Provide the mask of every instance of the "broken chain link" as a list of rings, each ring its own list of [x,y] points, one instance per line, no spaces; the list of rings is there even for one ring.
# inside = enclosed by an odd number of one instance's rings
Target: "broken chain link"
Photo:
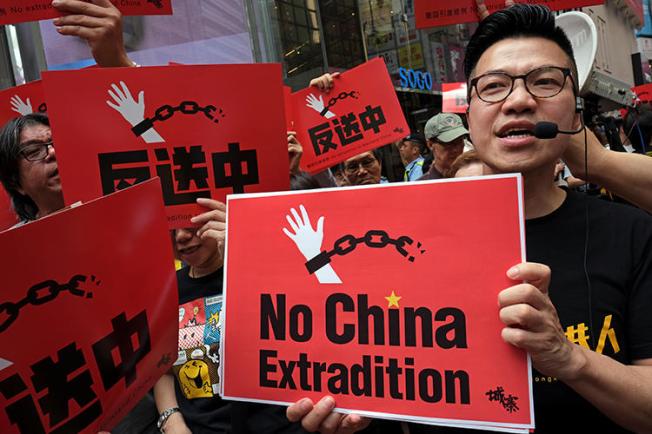
[[[336,255],[343,256],[350,253],[356,249],[360,244],[364,244],[368,247],[373,248],[383,248],[392,245],[402,256],[407,258],[409,262],[414,262],[415,257],[408,252],[405,247],[414,243],[414,240],[408,236],[403,235],[395,239],[391,238],[387,232],[383,230],[368,230],[364,236],[356,238],[353,234],[344,235],[335,241],[333,249],[329,251],[323,251],[305,263],[309,273],[312,274],[331,262],[331,258]],[[417,248],[421,248],[421,243],[417,242]],[[426,251],[421,249],[420,254]]]

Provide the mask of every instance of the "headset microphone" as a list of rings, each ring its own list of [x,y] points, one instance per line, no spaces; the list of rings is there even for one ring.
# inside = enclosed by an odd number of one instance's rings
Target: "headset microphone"
[[[572,135],[581,132],[584,128],[583,124],[579,129],[572,131],[567,131],[559,130],[558,125],[553,122],[543,121],[535,124],[533,130],[533,134],[536,138],[543,139],[550,139],[554,138],[559,134],[567,134]]]

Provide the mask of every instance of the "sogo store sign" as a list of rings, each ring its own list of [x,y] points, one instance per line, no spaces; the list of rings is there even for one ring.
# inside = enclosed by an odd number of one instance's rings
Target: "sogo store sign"
[[[407,69],[403,67],[399,67],[399,78],[400,76],[401,87],[423,90],[432,90],[433,82],[432,76],[429,72],[417,71],[411,69]]]

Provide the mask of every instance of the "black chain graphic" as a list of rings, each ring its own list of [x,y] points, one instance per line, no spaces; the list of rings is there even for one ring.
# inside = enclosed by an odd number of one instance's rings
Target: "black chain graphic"
[[[349,92],[342,92],[338,95],[337,96],[330,99],[328,103],[320,113],[321,116],[324,116],[329,110],[332,107],[340,100],[343,100],[349,98],[358,99],[359,94],[356,90]]]
[[[26,297],[15,303],[9,302],[5,302],[0,305],[0,333],[5,331],[12,323],[16,321],[19,315],[20,309],[29,304],[36,306],[50,302],[57,298],[61,292],[67,291],[71,294],[78,297],[92,298],[93,294],[92,292],[79,288],[79,284],[87,281],[87,276],[78,274],[71,277],[67,283],[60,284],[53,280],[47,280],[36,284],[29,288]],[[94,276],[90,276],[90,281],[96,285],[102,283]]]
[[[408,259],[409,262],[414,262],[415,257],[408,252],[405,247],[414,243],[414,240],[408,236],[400,236],[396,239],[391,238],[387,232],[382,230],[369,230],[364,236],[357,238],[351,234],[344,235],[335,242],[332,250],[322,252],[305,263],[307,270],[312,274],[331,262],[331,258],[336,255],[343,256],[351,252],[356,249],[358,245],[363,244],[371,248],[383,248],[389,245],[394,246],[397,252]],[[416,248],[420,249],[422,244],[418,241]],[[419,250],[420,255],[426,252],[424,250]]]
[[[219,123],[219,120],[225,116],[223,110],[213,105],[209,105],[203,107],[194,101],[183,101],[178,106],[164,105],[158,108],[155,112],[154,116],[150,118],[146,118],[136,125],[132,127],[132,130],[136,136],[140,136],[148,130],[153,127],[154,122],[162,122],[168,120],[177,112],[188,115],[193,115],[199,113],[203,113],[207,118],[216,123]]]
[[[152,3],[155,7],[159,9],[163,8],[162,1],[163,0],[147,0],[148,3]]]
[[[47,111],[47,106],[45,102],[39,105],[37,109],[39,113],[46,113]]]

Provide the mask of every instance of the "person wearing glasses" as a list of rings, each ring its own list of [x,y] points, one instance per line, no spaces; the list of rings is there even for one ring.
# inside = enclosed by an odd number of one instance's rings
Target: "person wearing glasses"
[[[367,151],[345,160],[343,164],[343,173],[347,180],[349,185],[370,185],[388,182],[381,175],[381,171],[382,167],[379,158],[374,151]]]
[[[539,139],[533,135],[534,124],[543,121],[556,123],[560,130],[577,130],[581,114],[576,111],[577,71],[570,42],[561,29],[556,27],[554,14],[542,5],[517,4],[491,15],[480,23],[467,45],[464,68],[468,83],[468,122],[470,135],[486,174],[519,172],[523,175],[526,243],[528,262],[513,265],[505,273],[515,284],[499,292],[497,313],[504,326],[500,334],[506,343],[529,353],[533,367],[533,387],[536,434],[580,432],[603,433],[652,432],[652,263],[652,217],[637,208],[603,201],[557,187],[553,183],[555,165],[569,146],[569,138],[561,135],[551,139]],[[337,403],[332,399],[316,403],[299,401],[288,409],[289,420],[301,420],[307,429],[330,433],[353,432],[369,421],[354,415],[341,415],[330,411]],[[412,425],[410,434],[457,432],[451,429]]]
[[[0,132],[0,180],[10,197],[15,211],[20,221],[18,225],[37,219],[54,212],[64,207],[63,195],[59,175],[54,145],[47,115],[34,113],[16,118],[8,122]]]

